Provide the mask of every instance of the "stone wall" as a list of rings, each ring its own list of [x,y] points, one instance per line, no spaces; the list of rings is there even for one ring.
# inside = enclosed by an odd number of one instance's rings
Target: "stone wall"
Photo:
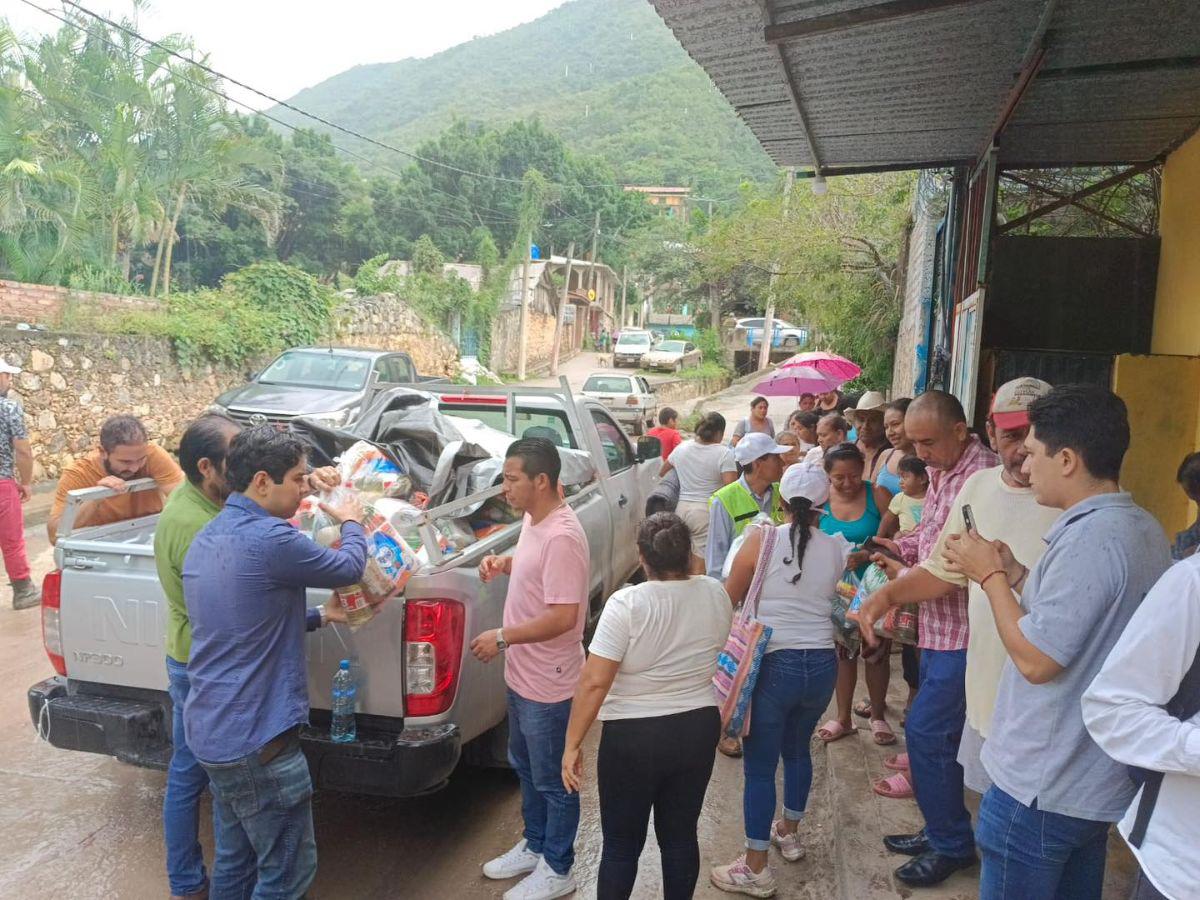
[[[512,374],[518,370],[520,322],[520,307],[505,307],[493,319],[490,367],[493,371]],[[528,332],[527,375],[548,371],[552,358],[554,333],[556,318],[553,314],[531,308],[529,312]],[[560,345],[560,364],[575,356],[581,346],[584,327],[584,314],[578,311],[575,322],[564,324]]]
[[[152,299],[111,294],[77,291],[62,287],[31,284],[0,280],[0,322],[53,324],[61,321],[70,304],[77,303],[108,312],[130,312],[155,310],[159,308],[158,302]]]
[[[393,293],[369,297],[358,297],[348,291],[335,314],[335,343],[347,346],[365,347],[406,352],[411,356],[419,374],[453,376],[457,374],[458,348],[446,333],[430,325]]]
[[[244,370],[217,366],[181,367],[168,343],[160,339],[125,335],[91,335],[5,329],[0,330],[0,356],[25,370],[15,377],[11,395],[23,404],[35,460],[35,480],[54,478],[77,456],[87,453],[96,445],[100,424],[108,417],[122,412],[140,417],[155,442],[174,449],[186,424],[225,390],[244,381]]]

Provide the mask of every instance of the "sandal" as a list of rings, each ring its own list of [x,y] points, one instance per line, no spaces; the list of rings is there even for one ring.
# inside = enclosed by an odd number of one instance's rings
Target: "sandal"
[[[871,719],[870,725],[874,742],[880,746],[889,746],[896,743],[897,738],[886,721],[882,719]]]
[[[870,718],[872,711],[872,707],[869,698],[863,698],[858,703],[853,706],[852,710],[854,714],[862,718]]]
[[[912,785],[906,775],[899,772],[885,778],[876,779],[873,783],[873,790],[876,794],[889,799],[906,799],[914,796]]]
[[[857,729],[853,727],[848,728],[839,721],[835,719],[826,723],[819,728],[817,733],[821,740],[828,744],[836,741],[855,733]]]
[[[887,769],[898,772],[910,772],[910,766],[909,757],[907,753],[900,753],[885,759],[883,764]]]

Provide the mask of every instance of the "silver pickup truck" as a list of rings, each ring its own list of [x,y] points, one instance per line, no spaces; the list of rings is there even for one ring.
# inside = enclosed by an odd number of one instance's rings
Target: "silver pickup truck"
[[[357,631],[336,625],[308,634],[307,652],[311,717],[301,737],[316,786],[367,794],[408,797],[441,788],[461,759],[483,765],[505,765],[505,689],[502,663],[480,664],[467,649],[473,635],[501,624],[507,577],[482,584],[476,569],[484,555],[512,553],[522,525],[510,524],[456,553],[443,556],[433,535],[434,522],[501,492],[497,486],[427,512],[421,521],[431,559],[409,581],[403,596],[384,605],[375,619]],[[171,754],[171,714],[164,663],[165,598],[157,578],[153,554],[154,516],[73,531],[71,525],[78,503],[111,495],[104,487],[74,493],[64,514],[55,551],[56,569],[44,578],[42,608],[44,645],[56,675],[29,688],[29,712],[41,735],[55,747],[107,754],[136,765],[165,769]],[[643,438],[635,448],[608,411],[595,401],[573,397],[564,381],[562,389],[449,387],[438,398],[442,413],[481,420],[518,436],[557,436],[558,445],[588,451],[595,463],[595,478],[567,499],[583,524],[590,546],[590,619],[593,623],[605,599],[638,571],[635,531],[661,464],[657,439]],[[358,741],[346,745],[328,738],[331,679],[340,659],[351,658],[359,681]],[[327,591],[312,590],[307,597],[310,607],[325,603]],[[154,488],[150,481],[130,488]]]

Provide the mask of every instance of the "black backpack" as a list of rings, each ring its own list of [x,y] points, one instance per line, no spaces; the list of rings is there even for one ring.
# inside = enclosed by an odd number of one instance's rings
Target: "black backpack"
[[[1143,788],[1133,826],[1129,836],[1129,843],[1135,847],[1140,847],[1144,839],[1157,799],[1163,778],[1163,773],[1130,766],[1129,771],[1133,781]],[[1196,657],[1182,679],[1178,690],[1164,708],[1170,715],[1185,722],[1200,712],[1200,647],[1198,647]]]

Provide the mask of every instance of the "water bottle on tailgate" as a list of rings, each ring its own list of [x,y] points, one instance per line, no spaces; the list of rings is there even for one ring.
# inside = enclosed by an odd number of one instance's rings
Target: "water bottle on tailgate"
[[[350,669],[350,660],[341,660],[339,667],[334,676],[332,688],[332,708],[331,739],[336,742],[353,742],[356,738],[355,712],[357,696],[356,684]]]

